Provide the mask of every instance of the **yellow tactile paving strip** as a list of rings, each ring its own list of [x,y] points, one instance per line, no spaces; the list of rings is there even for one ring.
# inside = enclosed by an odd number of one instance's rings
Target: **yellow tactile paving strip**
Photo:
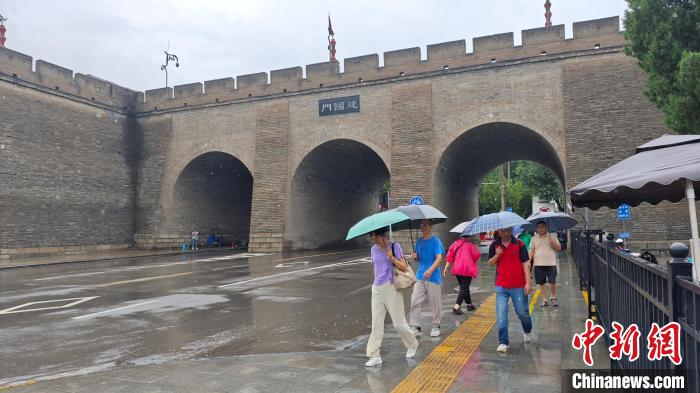
[[[429,354],[427,358],[419,365],[400,383],[391,392],[445,392],[449,389],[460,372],[486,336],[496,323],[496,295],[492,293],[473,315],[460,325],[457,329]]]

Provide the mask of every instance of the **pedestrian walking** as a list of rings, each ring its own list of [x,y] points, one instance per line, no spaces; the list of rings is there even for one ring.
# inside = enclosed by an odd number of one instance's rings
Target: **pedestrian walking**
[[[192,250],[198,250],[198,244],[199,234],[197,230],[195,228],[191,234],[192,246]]]
[[[552,234],[548,233],[548,227],[545,221],[539,221],[536,225],[536,233],[531,242],[529,255],[530,261],[534,266],[535,283],[540,286],[540,291],[542,295],[542,299],[541,307],[545,309],[548,305],[547,299],[547,284],[549,284],[550,292],[550,304],[554,307],[558,306],[556,295],[557,259],[557,252],[561,251],[561,245],[556,234]]]
[[[417,282],[415,283],[411,299],[410,322],[415,336],[418,337],[422,335],[422,329],[420,325],[421,311],[421,304],[427,300],[429,304],[432,316],[432,327],[430,337],[438,337],[440,333],[441,309],[441,298],[442,276],[439,267],[445,252],[444,248],[440,239],[432,234],[433,221],[429,220],[422,220],[420,226],[422,233],[422,237],[417,240],[412,257],[418,261],[418,270],[416,274]]]
[[[470,293],[470,286],[472,279],[478,277],[478,263],[481,255],[477,247],[468,236],[462,236],[449,247],[446,257],[446,264],[444,274],[446,276],[449,268],[451,267],[452,273],[456,278],[459,284],[459,292],[457,296],[456,302],[452,310],[454,314],[459,315],[463,314],[461,308],[462,302],[465,302],[468,311],[473,311],[477,308],[473,305]]]
[[[394,267],[402,271],[408,271],[408,265],[404,258],[403,252],[400,244],[389,242],[386,235],[388,230],[385,228],[369,233],[374,243],[371,249],[371,260],[373,265],[374,279],[371,289],[372,329],[367,345],[366,353],[369,359],[364,366],[373,367],[382,364],[380,349],[383,339],[385,318],[387,311],[392,319],[394,328],[399,334],[407,350],[406,356],[407,360],[415,356],[418,344],[406,319],[405,312],[403,294],[393,286]]]
[[[534,234],[530,231],[525,230],[521,233],[517,238],[523,242],[525,246],[528,251],[530,249],[530,245],[533,235]]]
[[[531,288],[529,260],[528,252],[522,241],[516,239],[512,234],[512,228],[504,228],[499,231],[500,237],[492,243],[489,249],[489,266],[497,265],[495,288],[496,296],[496,307],[499,344],[497,351],[501,353],[507,352],[509,346],[508,327],[508,304],[511,299],[513,307],[522,325],[524,342],[529,343],[532,339],[532,322],[529,314],[527,301]]]

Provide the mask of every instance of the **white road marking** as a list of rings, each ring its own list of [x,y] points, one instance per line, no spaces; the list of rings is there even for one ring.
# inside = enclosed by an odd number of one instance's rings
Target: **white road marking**
[[[285,263],[281,263],[275,266],[277,268],[284,268],[302,265],[307,265],[310,263],[307,261],[300,261],[298,262],[293,262]]]
[[[246,268],[250,266],[248,265],[235,265],[226,267],[219,268],[215,268],[210,270],[210,271],[214,271],[227,270],[231,269]]]
[[[94,272],[63,275],[35,279],[35,281],[41,281],[50,280],[73,277],[77,277],[95,275],[103,274],[126,271],[130,271],[164,267],[181,265],[186,264],[191,264],[197,262],[208,262],[233,259],[239,259],[269,255],[271,254],[257,253],[243,253],[241,254],[236,254],[223,257],[177,262],[153,265],[132,267]]]
[[[188,261],[189,262],[181,262],[165,264],[153,265],[136,267],[110,270],[86,273],[74,274],[41,278],[35,279],[35,281],[41,281],[59,279],[64,278],[85,276],[96,275],[110,273],[126,271],[131,271],[145,269],[156,268],[170,266],[174,266],[184,264],[193,263]]]
[[[293,271],[280,273],[272,275],[246,280],[236,282],[222,285],[218,286],[218,288],[226,288],[246,283],[258,281],[281,276],[314,270],[326,269],[329,268],[355,265],[364,263],[368,263],[372,260],[369,257],[350,261],[331,264],[304,269]]]
[[[0,314],[6,314],[27,312],[36,311],[57,309],[61,309],[70,307],[99,297],[99,296],[90,297],[72,298],[32,302],[27,303],[17,306],[2,310],[0,310]],[[68,301],[73,301],[73,302],[59,306],[45,307],[26,309],[25,307],[38,304],[42,304],[60,302],[65,302]]]
[[[120,281],[102,284],[96,285],[91,286],[93,287],[105,287],[124,284],[131,283],[150,281],[163,278],[169,278],[188,275],[193,274],[193,272],[185,272],[181,273],[177,273],[177,274],[157,276],[140,278],[136,279]]]
[[[137,307],[140,306],[157,302],[159,300],[150,300],[152,301],[148,301],[134,304],[117,308],[89,314],[88,314],[71,318],[75,320],[93,317],[106,314],[117,311],[129,308]]]

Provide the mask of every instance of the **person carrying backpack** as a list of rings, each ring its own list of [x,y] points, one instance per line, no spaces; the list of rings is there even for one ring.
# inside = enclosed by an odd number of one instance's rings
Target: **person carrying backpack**
[[[494,240],[489,249],[489,258],[488,262],[490,266],[497,265],[495,286],[497,322],[499,345],[496,352],[503,353],[507,352],[509,346],[508,327],[508,303],[512,298],[513,307],[522,325],[524,342],[528,343],[532,341],[532,321],[529,313],[527,301],[531,290],[530,267],[528,251],[523,242],[515,238],[512,234],[512,228],[499,229],[500,239]]]

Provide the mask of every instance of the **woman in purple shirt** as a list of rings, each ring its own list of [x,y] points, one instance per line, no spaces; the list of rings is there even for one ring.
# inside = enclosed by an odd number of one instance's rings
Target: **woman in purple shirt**
[[[365,364],[368,368],[382,364],[380,349],[384,333],[384,323],[387,310],[391,318],[395,329],[399,334],[407,350],[406,359],[414,358],[418,345],[417,340],[413,334],[406,319],[405,312],[403,294],[393,286],[393,269],[395,265],[398,270],[405,271],[409,268],[404,258],[401,246],[397,243],[390,243],[387,237],[387,229],[383,228],[369,234],[375,243],[371,249],[371,258],[374,270],[374,281],[372,287],[371,305],[372,309],[372,331],[367,344],[367,355],[369,359]]]

